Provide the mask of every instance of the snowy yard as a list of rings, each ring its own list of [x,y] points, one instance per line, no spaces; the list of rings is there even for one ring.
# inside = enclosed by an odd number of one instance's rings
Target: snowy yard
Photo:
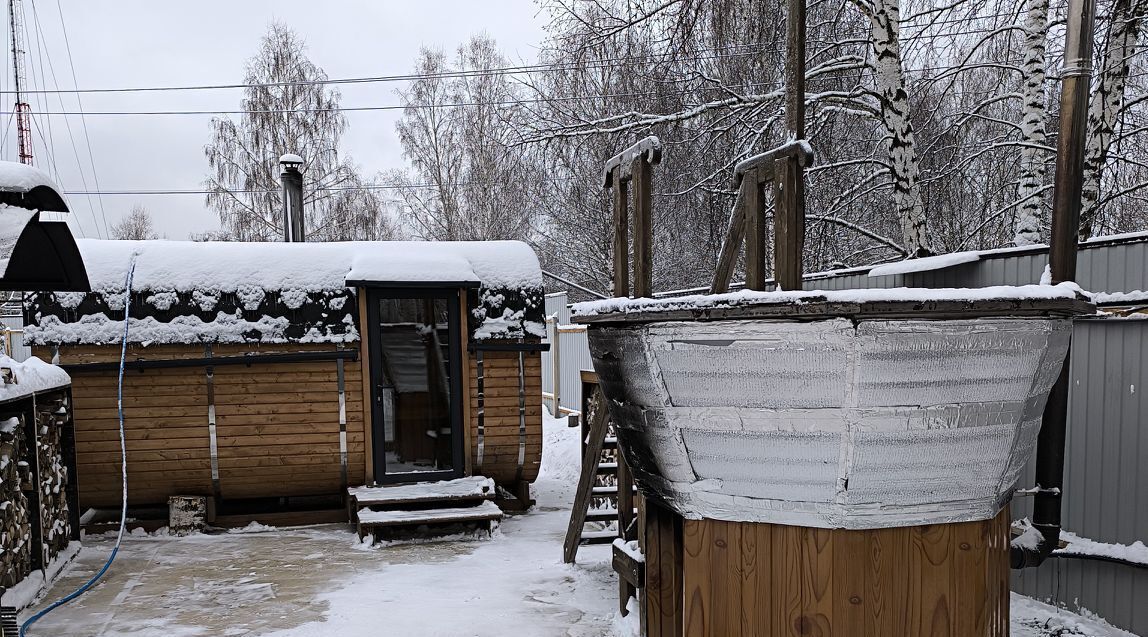
[[[631,622],[621,622],[616,613],[616,579],[609,567],[609,546],[582,547],[576,567],[561,564],[561,547],[578,472],[577,431],[547,417],[542,474],[535,486],[538,506],[528,515],[508,516],[494,540],[430,543],[367,548],[358,544],[354,534],[342,525],[288,529],[251,529],[247,532],[182,538],[135,536],[128,538],[107,578],[86,596],[52,613],[34,627],[30,634],[64,637],[119,635],[134,637],[262,636],[289,637],[321,635],[362,636],[422,636],[629,637]],[[1100,622],[1061,612],[1020,596],[1013,596],[1013,636],[1022,637],[1077,635],[1108,637],[1127,635]],[[70,591],[99,568],[111,548],[112,540],[88,537],[81,555],[51,592],[53,597]]]

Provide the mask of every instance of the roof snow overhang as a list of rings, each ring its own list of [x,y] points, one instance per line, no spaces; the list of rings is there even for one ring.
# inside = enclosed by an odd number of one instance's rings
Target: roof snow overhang
[[[32,167],[12,162],[0,162],[0,278],[0,290],[11,291],[90,291],[90,286],[81,254],[67,224],[68,207],[52,181],[42,172]]]

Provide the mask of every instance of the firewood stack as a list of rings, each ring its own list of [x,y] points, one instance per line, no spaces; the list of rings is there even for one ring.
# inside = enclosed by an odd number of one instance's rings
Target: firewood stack
[[[31,531],[28,499],[24,492],[24,487],[31,487],[31,477],[28,463],[24,459],[27,452],[23,414],[0,413],[0,587],[12,587],[31,572]]]
[[[66,393],[54,392],[38,397],[36,411],[41,524],[44,549],[44,564],[50,563],[58,554],[67,548],[71,537],[70,514],[66,487],[69,480],[68,469],[64,459],[65,429],[69,421],[69,407]]]

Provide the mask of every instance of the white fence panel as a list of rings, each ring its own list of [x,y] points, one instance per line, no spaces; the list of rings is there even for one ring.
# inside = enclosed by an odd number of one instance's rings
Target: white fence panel
[[[551,350],[542,354],[543,395],[552,415],[558,416],[581,413],[581,370],[593,370],[585,326],[570,324],[570,311],[565,292],[546,295],[547,339]]]
[[[23,322],[20,316],[5,316],[0,318],[2,325],[2,341],[0,341],[0,353],[7,355],[17,361],[22,362],[31,356],[31,349],[24,344],[23,337]]]

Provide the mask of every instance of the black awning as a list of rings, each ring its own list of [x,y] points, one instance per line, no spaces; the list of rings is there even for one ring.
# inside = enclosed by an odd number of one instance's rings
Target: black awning
[[[66,222],[54,219],[42,220],[41,215],[53,215],[53,213],[35,213],[26,223],[12,247],[10,255],[0,255],[8,258],[7,266],[0,278],[0,290],[13,291],[91,291],[81,254]]]

